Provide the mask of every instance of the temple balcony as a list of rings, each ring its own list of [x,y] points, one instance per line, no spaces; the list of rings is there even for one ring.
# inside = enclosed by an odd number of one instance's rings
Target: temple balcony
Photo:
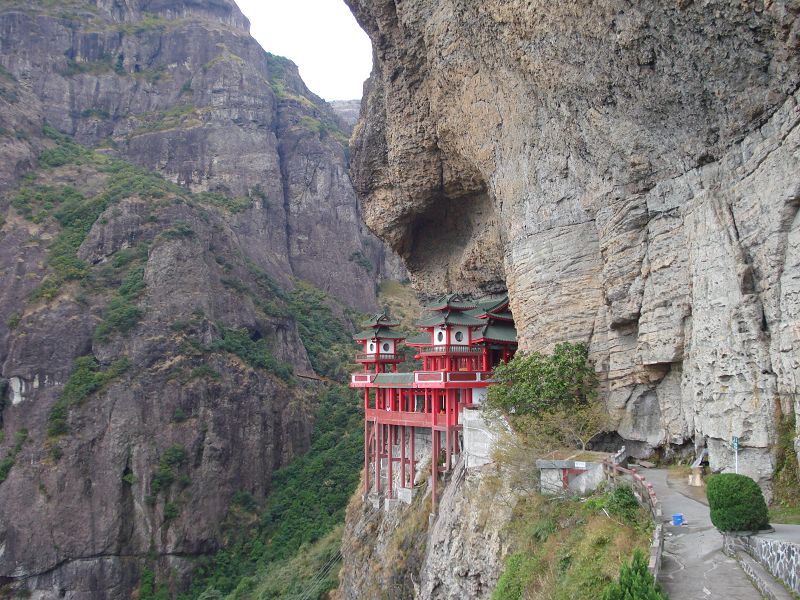
[[[380,362],[394,364],[403,362],[407,359],[404,354],[369,353],[368,353],[358,353],[356,356],[356,362],[364,364],[370,364]]]
[[[375,377],[375,373],[356,373],[351,375],[351,387],[370,387],[373,382]]]
[[[433,388],[446,387],[485,387],[491,380],[493,375],[491,372],[469,371],[414,371],[414,381],[415,387],[429,387]]]
[[[483,353],[483,348],[475,346],[463,345],[454,345],[442,345],[426,346],[420,347],[418,351],[420,355],[425,356],[479,356]]]

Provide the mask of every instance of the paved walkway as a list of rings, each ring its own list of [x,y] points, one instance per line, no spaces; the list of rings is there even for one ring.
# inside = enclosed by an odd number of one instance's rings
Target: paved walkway
[[[665,526],[665,539],[659,583],[672,600],[750,600],[762,598],[760,594],[739,567],[737,561],[722,554],[722,537],[711,523],[708,506],[681,493],[682,486],[686,494],[696,495],[693,489],[676,481],[668,481],[666,470],[639,468],[640,473],[652,484],[661,503],[664,518],[670,520]],[[671,525],[671,515],[682,512],[685,525],[677,527]]]

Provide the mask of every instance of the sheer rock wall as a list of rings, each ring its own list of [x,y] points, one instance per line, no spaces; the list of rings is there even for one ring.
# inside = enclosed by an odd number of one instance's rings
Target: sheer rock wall
[[[774,469],[770,449],[779,415],[798,409],[798,353],[800,349],[800,177],[798,2],[639,2],[549,3],[532,0],[475,3],[465,0],[347,0],[373,42],[375,63],[352,144],[352,172],[368,226],[405,259],[415,283],[426,294],[449,290],[488,291],[508,286],[523,350],[546,350],[561,340],[588,341],[619,431],[634,452],[707,443],[713,469],[732,468],[732,454],[725,444],[735,434],[741,439],[740,469],[765,483]]]

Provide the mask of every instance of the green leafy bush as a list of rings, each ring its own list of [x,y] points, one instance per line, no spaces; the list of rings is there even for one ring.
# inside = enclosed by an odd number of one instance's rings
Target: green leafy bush
[[[604,507],[611,513],[621,517],[630,522],[636,520],[636,515],[640,507],[632,488],[626,484],[621,484],[609,493]]]
[[[509,363],[498,365],[495,370],[495,378],[501,385],[492,386],[487,403],[488,407],[508,414],[523,415],[546,411],[597,396],[597,375],[588,360],[588,348],[585,344],[560,343],[555,346],[553,354],[548,355],[535,352],[528,354],[517,354]]]
[[[8,456],[0,460],[0,483],[4,482],[7,478],[9,474],[15,463],[15,457]]]
[[[668,600],[667,596],[663,593],[648,570],[647,561],[644,554],[640,549],[636,549],[630,563],[623,564],[620,569],[620,576],[618,581],[610,585],[604,592],[603,600]]]
[[[24,428],[19,430],[15,434],[15,442],[8,456],[1,460],[0,461],[0,483],[3,483],[7,478],[11,470],[15,464],[16,458],[29,436],[28,430]]]
[[[174,445],[169,448],[160,456],[158,468],[152,479],[151,486],[151,490],[152,494],[157,494],[166,490],[175,482],[178,476],[178,470],[187,464],[187,450],[181,445]]]
[[[729,473],[723,473],[710,478],[707,487],[707,495],[709,503],[711,520],[715,527],[721,531],[754,531],[768,527],[768,510],[761,489],[753,479],[744,475]]]

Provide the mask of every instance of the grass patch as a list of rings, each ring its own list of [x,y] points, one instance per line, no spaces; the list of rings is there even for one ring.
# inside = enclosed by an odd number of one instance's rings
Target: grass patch
[[[74,57],[68,57],[66,66],[58,72],[65,77],[70,77],[82,74],[91,74],[96,75],[111,72],[114,68],[112,55],[108,54],[104,54],[96,59],[84,61],[79,61]]]
[[[117,30],[122,33],[130,35],[135,35],[152,32],[163,32],[171,25],[176,23],[176,21],[172,21],[153,13],[143,13],[141,17],[134,23],[121,23],[116,25]]]
[[[305,115],[300,118],[298,123],[301,127],[317,134],[321,140],[331,137],[346,148],[349,146],[349,139],[345,133],[341,131],[338,125],[330,121],[324,121],[312,116]]]
[[[252,199],[245,197],[234,197],[214,192],[200,192],[194,196],[201,204],[217,207],[232,213],[240,213],[252,207]]]
[[[119,358],[106,368],[102,368],[94,357],[90,355],[76,359],[73,370],[59,397],[51,409],[48,418],[47,436],[51,438],[58,437],[69,432],[67,421],[70,407],[80,404],[93,394],[103,389],[111,382],[122,375],[129,367],[129,360],[125,357]]]
[[[594,600],[602,597],[605,590],[616,581],[620,565],[639,548],[648,548],[652,524],[649,514],[637,504],[629,488],[622,487],[617,491],[596,495],[586,500],[546,498],[534,493],[523,497],[517,505],[508,528],[511,538],[512,551],[507,557],[503,572],[491,600],[517,600],[525,598],[560,600]]]

